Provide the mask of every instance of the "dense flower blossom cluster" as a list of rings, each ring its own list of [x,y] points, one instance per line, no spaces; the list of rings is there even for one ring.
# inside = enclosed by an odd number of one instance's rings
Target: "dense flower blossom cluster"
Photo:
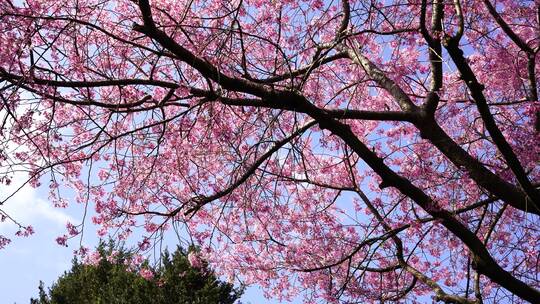
[[[268,295],[285,301],[301,293],[307,303],[420,301],[428,297],[451,303],[472,303],[533,300],[539,298],[540,198],[540,104],[537,99],[540,40],[539,2],[506,0],[407,0],[375,1],[359,0],[243,1],[199,0],[67,0],[0,1],[0,94],[1,102],[0,181],[8,185],[14,172],[28,171],[29,184],[35,187],[48,180],[52,204],[61,208],[76,202],[96,209],[92,222],[100,227],[99,236],[110,232],[127,239],[139,228],[144,235],[139,247],[144,251],[166,231],[173,231],[196,243],[202,250],[188,259],[194,267],[204,259],[222,275],[263,286]],[[68,223],[67,234],[56,239],[63,246],[84,227]],[[67,201],[61,192],[68,187],[77,194],[73,202]],[[6,236],[0,236],[0,249],[10,242]]]

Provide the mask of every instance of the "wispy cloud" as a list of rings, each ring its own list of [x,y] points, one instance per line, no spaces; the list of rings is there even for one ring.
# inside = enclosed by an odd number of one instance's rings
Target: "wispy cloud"
[[[75,222],[75,220],[63,210],[55,207],[44,199],[39,197],[36,189],[26,185],[21,189],[3,205],[0,208],[10,216],[23,225],[44,226],[54,225],[56,229],[61,226],[65,226],[66,222]],[[0,199],[3,199],[18,189],[25,181],[25,177],[22,174],[14,176],[12,183],[8,186],[4,185],[0,185]],[[16,225],[8,220],[4,223],[0,223],[0,234],[12,232],[17,229]]]

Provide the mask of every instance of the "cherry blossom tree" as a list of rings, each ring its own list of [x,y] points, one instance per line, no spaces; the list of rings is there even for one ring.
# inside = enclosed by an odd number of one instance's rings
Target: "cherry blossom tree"
[[[539,300],[540,199],[538,71],[537,54],[540,48],[540,2],[529,0],[326,0],[275,1],[127,0],[0,0],[0,92],[2,116],[0,177],[5,184],[18,172],[28,172],[28,183],[35,187],[47,181],[52,203],[59,207],[75,202],[96,209],[92,221],[101,227],[100,234],[114,233],[125,239],[140,226],[146,235],[139,245],[145,250],[167,231],[185,230],[201,250],[200,254],[224,276],[262,285],[268,295],[284,300],[302,294],[308,304],[321,301],[355,303],[443,301],[447,303],[532,302]],[[84,223],[70,224],[67,234],[57,240],[62,243],[84,231]],[[65,199],[63,188],[76,192],[74,202]],[[18,221],[1,210],[3,220]],[[19,223],[23,235],[27,223]],[[10,238],[2,235],[0,246]]]

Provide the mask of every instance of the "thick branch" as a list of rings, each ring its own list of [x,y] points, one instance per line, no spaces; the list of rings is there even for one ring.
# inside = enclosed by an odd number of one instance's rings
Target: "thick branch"
[[[404,178],[396,173],[385,164],[381,158],[377,156],[374,152],[361,142],[348,125],[333,119],[317,108],[309,103],[304,97],[291,93],[290,99],[297,100],[298,105],[303,105],[311,116],[319,122],[324,122],[324,127],[334,134],[339,137],[375,171],[382,179],[384,185],[397,188],[402,193],[410,198],[432,216],[442,220],[441,224],[460,239],[472,252],[479,270],[493,281],[520,297],[532,301],[540,297],[540,292],[516,278],[499,266],[479,239],[451,213],[443,209],[420,189],[412,184],[409,180]]]
[[[435,38],[431,37],[426,28],[425,29],[425,24],[421,23],[421,32],[429,47],[429,59],[431,67],[432,77],[430,87],[430,94],[425,103],[424,107],[428,113],[433,114],[437,108],[439,100],[437,93],[442,87],[443,77],[442,54],[442,46],[439,38],[443,30],[442,25],[442,21],[444,13],[442,1],[437,0],[433,2],[433,9],[431,30],[436,36]],[[426,0],[422,0],[422,22],[424,22],[426,10]]]
[[[386,76],[384,72],[380,69],[372,62],[367,58],[360,53],[358,48],[348,48],[347,52],[349,56],[353,61],[361,66],[369,77],[381,86],[393,96],[398,103],[401,109],[405,112],[412,112],[417,110],[418,108],[410,99],[408,95],[392,80]]]
[[[472,179],[480,186],[515,208],[525,212],[540,215],[540,209],[536,208],[528,202],[527,196],[515,186],[504,180],[489,170],[476,159],[469,154],[448,135],[437,123],[432,117],[427,116],[423,119],[417,121],[416,125],[421,132],[421,137],[428,140],[434,145],[458,168],[464,168],[469,174]]]
[[[492,114],[491,113],[483,92],[484,88],[478,81],[474,73],[464,57],[463,52],[459,47],[457,41],[449,40],[445,40],[445,47],[455,64],[467,86],[475,102],[486,127],[494,142],[508,164],[510,168],[516,177],[519,183],[529,198],[526,203],[531,204],[529,209],[534,208],[540,211],[540,194],[532,185],[528,178],[526,173],[512,148],[506,140],[498,127]]]
[[[449,159],[459,168],[464,168],[475,181],[481,186],[510,204],[514,207],[523,211],[540,215],[540,209],[529,203],[527,196],[516,187],[500,178],[485,167],[477,160],[469,154],[454,141],[444,131],[436,122],[431,112],[426,109],[421,109],[414,105],[408,96],[395,82],[390,79],[377,67],[366,58],[354,51],[350,50],[349,54],[354,61],[363,67],[368,75],[382,87],[384,88],[397,100],[403,111],[415,118],[414,122],[416,127],[420,130],[422,137],[429,140]],[[436,92],[431,92],[427,97],[426,105],[436,106],[438,99]],[[432,38],[428,36],[428,41]]]
[[[154,39],[185,62],[197,70],[204,76],[218,83],[224,88],[286,103],[310,115],[324,129],[328,130],[340,138],[374,170],[383,179],[383,184],[396,188],[402,193],[410,198],[432,216],[442,220],[442,225],[463,241],[473,254],[479,270],[493,281],[520,297],[532,301],[540,297],[540,292],[529,286],[501,268],[491,256],[480,240],[465,226],[449,212],[441,208],[427,195],[420,189],[388,167],[374,152],[361,142],[348,125],[334,119],[323,110],[313,105],[302,96],[294,92],[270,90],[247,80],[230,77],[223,74],[213,65],[199,58],[183,47],[179,45],[162,31],[156,28],[151,16],[150,7],[147,0],[140,0],[139,4],[143,15],[144,26],[135,26],[135,29]],[[356,57],[365,69],[382,77],[378,80],[390,84],[391,92],[401,97],[396,99],[404,111],[410,111],[417,108],[410,100],[407,95],[396,86],[392,86],[393,82],[387,82],[388,78],[362,57]],[[353,51],[351,55],[357,55]]]
[[[264,86],[245,79],[230,77],[220,72],[217,67],[195,55],[187,49],[177,43],[163,31],[157,28],[152,18],[152,14],[148,0],[139,0],[139,6],[143,17],[144,25],[134,24],[133,29],[142,33],[155,40],[178,57],[178,59],[186,63],[199,72],[204,77],[212,80],[220,85],[225,89],[240,92],[246,93],[260,97],[266,97],[272,95],[272,91],[268,89]]]
[[[489,0],[482,0],[489,12],[504,32],[519,48],[525,52],[530,53],[534,53],[533,49],[524,42],[510,27],[500,15],[496,10],[496,9]]]

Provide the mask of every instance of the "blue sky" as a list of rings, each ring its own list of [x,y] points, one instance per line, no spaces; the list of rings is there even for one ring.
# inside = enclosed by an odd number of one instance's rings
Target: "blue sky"
[[[32,296],[37,296],[39,280],[45,281],[46,286],[50,286],[62,273],[70,268],[74,250],[79,246],[79,239],[70,240],[68,248],[56,245],[55,238],[66,233],[65,225],[67,221],[79,223],[83,213],[83,205],[72,204],[66,209],[55,208],[47,200],[47,188],[43,187],[36,189],[29,187],[24,187],[1,208],[23,224],[34,226],[35,234],[27,238],[16,237],[12,238],[12,243],[0,252],[0,303],[4,304],[19,303],[28,303]],[[280,302],[265,299],[261,290],[256,286],[249,287],[241,299],[242,303],[278,303]],[[98,240],[94,232],[95,229],[87,223],[83,245],[92,248],[97,244]],[[19,185],[24,181],[24,176],[16,175],[10,187],[0,186],[0,198],[7,196]],[[11,236],[17,230],[15,225],[8,222],[0,223],[0,235]],[[290,303],[301,303],[298,300]],[[168,244],[173,247],[176,244]]]

